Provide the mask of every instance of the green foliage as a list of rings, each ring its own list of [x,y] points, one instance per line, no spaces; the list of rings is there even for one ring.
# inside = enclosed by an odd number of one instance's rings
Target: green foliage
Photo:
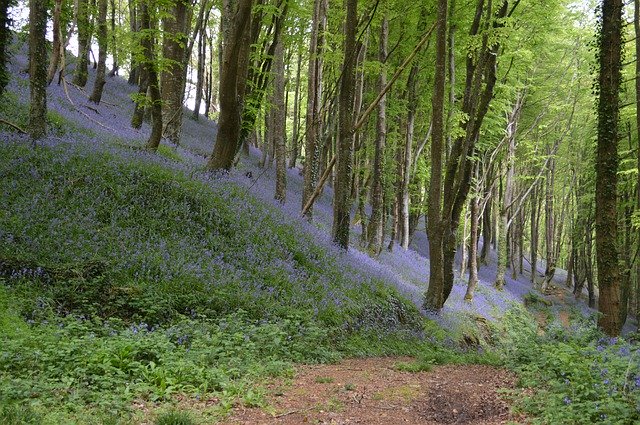
[[[587,423],[626,424],[637,423],[640,419],[640,354],[638,348],[619,338],[607,338],[598,331],[594,318],[577,321],[568,329],[554,323],[548,326],[543,334],[539,335],[533,318],[524,311],[519,309],[509,312],[502,322],[502,339],[504,359],[508,366],[517,372],[520,378],[519,386],[536,389],[527,395],[518,405],[538,423],[568,424]]]
[[[399,371],[412,373],[427,372],[433,369],[433,363],[418,360],[420,361],[408,362],[400,362],[394,365],[394,368]]]
[[[37,425],[41,424],[42,419],[40,415],[35,412],[30,406],[15,403],[11,404],[0,404],[0,423],[7,425]]]
[[[172,410],[167,412],[160,414],[153,424],[158,425],[195,425],[195,423],[188,412],[180,411],[176,410]]]

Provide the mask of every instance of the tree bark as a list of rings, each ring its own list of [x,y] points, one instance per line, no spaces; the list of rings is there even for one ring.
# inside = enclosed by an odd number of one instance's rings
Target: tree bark
[[[99,104],[100,103],[105,83],[107,51],[108,45],[107,14],[108,4],[108,0],[98,0],[98,12],[97,23],[98,21],[97,37],[99,48],[99,57],[93,91],[89,99],[92,102]]]
[[[291,156],[289,164],[289,168],[295,168],[298,158],[300,149],[299,144],[300,116],[300,112],[301,92],[300,88],[301,84],[302,52],[298,51],[297,58],[297,63],[295,83],[294,98],[293,124],[292,135],[292,143]]]
[[[144,58],[144,62],[143,66],[147,77],[152,122],[152,130],[145,146],[147,150],[156,151],[160,143],[163,129],[161,99],[158,79],[157,64],[155,58],[155,38],[152,30],[156,27],[152,23],[149,8],[154,6],[153,0],[142,1],[141,8],[141,29],[143,33],[141,44]]]
[[[346,18],[344,28],[345,35],[344,42],[344,59],[342,69],[342,78],[340,83],[339,106],[339,129],[336,150],[336,178],[335,182],[332,233],[334,242],[344,249],[348,249],[350,232],[351,193],[351,177],[353,166],[354,135],[353,120],[353,115],[356,79],[356,54],[357,0],[345,0],[346,12]]]
[[[244,42],[248,42],[247,33],[250,27],[251,15],[253,0],[239,0],[235,13],[230,19],[228,35],[228,39],[224,40],[223,57],[220,79],[220,112],[217,136],[213,151],[207,165],[209,170],[229,170],[232,166],[239,140],[241,124],[240,116],[242,109],[244,90],[239,91],[239,82],[237,76],[241,67],[246,67],[248,56],[240,55]]]
[[[190,9],[191,5],[187,0],[174,0],[168,10],[168,16],[163,19],[163,55],[167,65],[163,67],[161,78],[162,109],[162,117],[165,137],[173,144],[178,145],[180,141],[183,116],[183,100],[184,96],[187,61],[186,52],[187,34],[189,30],[191,13]]]
[[[386,123],[386,94],[378,104],[378,113],[376,131],[377,132],[375,148],[372,185],[372,210],[368,232],[369,239],[368,244],[368,250],[370,254],[376,256],[380,254],[382,248],[384,232],[383,225],[383,194],[384,152],[386,141],[387,124]],[[387,80],[385,64],[387,56],[388,28],[388,21],[385,15],[382,20],[381,26],[379,46],[379,61],[382,67],[378,80],[379,91],[384,90]]]
[[[602,23],[599,41],[598,116],[598,128],[596,162],[596,252],[599,299],[598,305],[601,316],[598,321],[599,327],[610,336],[619,336],[622,326],[620,319],[620,276],[618,260],[617,231],[617,176],[619,159],[617,148],[618,136],[619,104],[621,77],[622,25],[622,0],[602,0]]]
[[[88,0],[77,0],[76,20],[78,44],[78,56],[75,68],[73,83],[78,86],[83,87],[86,85],[88,76],[89,54],[91,34],[91,27],[89,13],[89,5]]]
[[[62,45],[62,35],[60,22],[61,18],[62,0],[55,0],[52,27],[52,34],[53,38],[52,43],[52,50],[47,77],[47,84],[51,84],[59,67],[61,56],[64,52],[64,49]]]
[[[284,123],[286,118],[284,97],[285,87],[284,49],[282,40],[279,40],[275,50],[274,65],[274,73],[273,112],[273,121],[272,136],[274,141],[276,165],[276,185],[274,199],[283,204],[286,202],[286,168],[286,144]]]
[[[428,288],[425,295],[424,306],[426,310],[437,311],[441,309],[445,301],[444,296],[444,234],[446,225],[441,218],[443,156],[444,150],[444,113],[446,70],[446,49],[448,4],[447,0],[438,0],[437,13],[435,70],[434,83],[434,89],[432,97],[432,122],[431,173],[428,197],[427,224],[427,231],[429,242],[430,264],[430,271]]]
[[[47,8],[45,0],[30,0],[29,5],[29,75],[30,89],[29,132],[30,136],[33,141],[46,137],[47,107],[46,95],[47,79],[47,54],[45,34],[47,23]]]
[[[9,8],[11,1],[4,1],[0,3],[0,95],[1,97],[10,79],[10,75],[7,70],[6,67],[9,57],[8,49],[13,37],[10,28],[11,21],[9,15]]]

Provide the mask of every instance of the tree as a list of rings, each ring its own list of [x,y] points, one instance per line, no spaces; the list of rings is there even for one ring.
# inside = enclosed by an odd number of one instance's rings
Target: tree
[[[185,87],[186,55],[187,32],[189,28],[191,19],[191,7],[189,2],[185,0],[174,0],[168,8],[168,15],[163,20],[163,55],[166,65],[162,70],[161,78],[162,110],[162,116],[164,128],[164,133],[168,140],[177,145],[180,141],[183,113],[183,100]],[[202,7],[207,7],[203,3]]]
[[[597,134],[596,171],[596,248],[597,276],[600,293],[598,308],[602,315],[598,321],[599,327],[610,336],[618,336],[621,330],[620,311],[620,273],[618,261],[617,230],[617,177],[619,160],[617,143],[619,138],[618,124],[619,118],[619,104],[621,77],[622,23],[622,0],[603,0],[598,46],[598,65],[599,63],[597,113],[598,117]]]
[[[318,179],[320,155],[320,140],[322,124],[320,111],[322,95],[324,35],[327,24],[327,12],[328,4],[327,0],[314,0],[314,8],[309,50],[308,89],[306,117],[304,177],[302,203],[303,214],[310,219],[313,213],[312,205],[305,212],[304,209],[314,193]]]
[[[333,218],[332,233],[334,242],[344,249],[348,249],[350,232],[351,194],[351,177],[353,166],[354,132],[353,119],[353,111],[355,92],[356,74],[355,70],[356,54],[357,0],[345,0],[346,6],[346,17],[344,29],[345,35],[343,45],[344,56],[342,70],[342,78],[340,82],[340,91],[338,103],[339,107],[339,124],[336,161],[337,167],[335,180]]]
[[[78,0],[76,12],[76,20],[78,44],[78,56],[73,79],[73,83],[78,86],[82,87],[86,86],[88,75],[89,55],[91,35],[92,31],[89,9],[89,4],[88,0]]]
[[[93,92],[91,95],[89,100],[97,104],[100,103],[105,83],[107,51],[108,34],[107,23],[107,16],[108,0],[98,0],[98,15],[97,20],[98,22],[97,37],[99,49],[99,56]]]
[[[156,151],[159,145],[162,135],[163,128],[161,100],[159,83],[158,79],[157,62],[155,58],[155,37],[154,32],[155,26],[152,22],[151,12],[155,10],[154,0],[143,0],[141,3],[141,43],[144,59],[143,66],[147,81],[150,98],[150,103],[152,123],[152,130],[145,147],[149,150]]]
[[[47,8],[45,0],[30,0],[29,5],[29,70],[30,92],[29,133],[34,141],[46,136],[47,110],[46,94],[47,80],[47,54],[45,32],[46,34],[47,16]]]
[[[12,39],[12,34],[10,28],[10,24],[11,24],[8,12],[11,5],[12,5],[13,1],[3,1],[0,5],[0,97],[3,93],[5,88],[9,81],[10,75],[7,71],[6,66],[8,62],[8,54],[9,56],[8,48]]]
[[[286,143],[284,123],[286,117],[284,96],[285,88],[284,49],[282,40],[278,40],[275,51],[273,75],[274,79],[273,96],[273,119],[271,132],[274,147],[276,163],[276,180],[275,199],[281,203],[285,203],[286,199],[286,170],[287,166],[286,161]]]
[[[240,68],[247,66],[248,56],[241,54],[241,50],[248,48],[248,31],[250,27],[252,4],[254,0],[239,0],[233,14],[222,19],[229,19],[228,27],[223,33],[224,43],[220,77],[220,114],[218,124],[219,129],[213,151],[207,165],[209,170],[228,170],[232,167],[240,137],[241,121],[240,117],[245,90],[239,91],[238,73]]]

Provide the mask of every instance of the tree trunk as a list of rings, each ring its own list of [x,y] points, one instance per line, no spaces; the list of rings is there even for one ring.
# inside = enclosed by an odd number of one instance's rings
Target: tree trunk
[[[46,137],[47,107],[46,95],[47,79],[47,54],[45,34],[47,23],[47,8],[45,0],[30,0],[29,5],[29,77],[30,87],[29,132],[30,136],[33,141]]]
[[[478,230],[479,214],[478,215],[479,204],[478,196],[474,194],[470,201],[470,222],[471,230],[470,228],[469,260],[470,268],[467,289],[465,296],[465,301],[472,301],[475,289],[478,283],[478,266],[477,257],[478,235]]]
[[[91,31],[89,12],[89,4],[88,0],[77,0],[76,20],[78,43],[78,56],[75,68],[73,83],[78,86],[83,87],[86,85],[88,76],[88,70],[89,60],[88,56],[90,47]]]
[[[247,33],[250,27],[251,15],[253,0],[238,0],[236,13],[230,17],[229,30],[227,34],[228,38],[224,40],[223,57],[220,79],[220,114],[218,124],[218,132],[213,152],[207,165],[209,170],[229,170],[232,166],[239,140],[241,124],[240,118],[245,90],[239,91],[239,82],[237,76],[241,67],[246,67],[248,56],[240,55],[244,42],[248,42]]]
[[[547,290],[548,286],[552,281],[555,274],[556,264],[555,232],[554,201],[555,171],[555,160],[553,157],[549,162],[546,175],[545,208],[545,238],[546,260],[545,276],[541,288],[543,293]],[[547,155],[551,155],[551,149],[549,145],[547,147]]]
[[[51,84],[59,67],[61,56],[64,52],[64,49],[62,45],[62,35],[60,22],[61,18],[62,0],[55,0],[54,7],[52,31],[53,40],[52,41],[52,50],[47,77],[47,84]]]
[[[386,141],[387,126],[386,121],[386,94],[378,104],[377,130],[374,159],[372,186],[372,210],[368,232],[369,239],[368,244],[368,250],[370,254],[376,256],[380,254],[382,247],[384,234],[383,223],[383,198],[384,152]],[[386,69],[385,64],[387,56],[388,26],[388,21],[386,16],[382,18],[379,46],[379,60],[382,66],[378,81],[379,90],[383,91],[387,83]]]
[[[305,155],[304,166],[304,180],[302,202],[303,214],[311,220],[313,213],[313,206],[304,211],[304,207],[310,200],[316,188],[320,166],[321,138],[321,130],[322,126],[321,119],[322,80],[323,66],[324,36],[327,24],[327,12],[328,4],[327,0],[314,0],[314,11],[310,44],[310,52],[308,76],[308,89],[306,119]]]
[[[300,149],[299,146],[300,113],[301,91],[300,89],[302,61],[302,53],[298,50],[294,95],[293,127],[292,132],[292,143],[291,156],[289,164],[289,168],[295,168],[297,162]]]
[[[111,25],[112,53],[113,63],[111,71],[109,73],[109,77],[113,77],[118,75],[119,67],[119,59],[116,30],[116,5],[115,0],[110,0],[111,13],[110,17]]]
[[[610,336],[618,336],[622,327],[620,319],[620,277],[618,259],[617,232],[617,175],[619,162],[617,147],[618,139],[619,97],[621,77],[622,23],[622,0],[602,0],[602,24],[599,42],[598,117],[598,128],[596,164],[596,252],[599,299],[598,305],[601,316],[598,321],[599,327]]]
[[[416,88],[417,84],[417,75],[419,70],[417,64],[413,64],[408,77],[407,84],[408,108],[403,163],[404,164],[401,184],[400,209],[401,239],[400,243],[403,249],[407,250],[409,246],[410,232],[409,220],[410,218],[410,206],[409,185],[411,177],[412,147],[414,135],[415,119],[418,100],[417,92]]]
[[[8,50],[13,38],[12,32],[9,26],[11,21],[9,15],[9,1],[2,1],[0,4],[0,96],[2,96],[7,85],[10,79],[10,75],[6,68],[6,66],[9,60],[8,54]]]
[[[139,63],[137,63],[135,49],[131,49],[130,70],[128,80],[128,84],[139,84],[140,79],[141,75],[141,67]],[[128,5],[129,10],[130,32],[133,34],[139,32],[139,20],[138,13],[139,6],[135,0],[129,0]]]
[[[356,77],[355,66],[357,58],[356,40],[357,14],[357,0],[345,0],[346,8],[346,18],[344,28],[344,60],[342,70],[342,78],[340,82],[339,105],[339,128],[336,152],[336,178],[335,183],[332,233],[334,242],[342,248],[346,250],[349,244],[351,201],[351,177],[353,166],[354,135],[353,126],[353,117]]]
[[[444,113],[446,70],[447,15],[448,4],[447,0],[438,0],[437,15],[434,89],[432,97],[432,120],[431,173],[428,197],[427,224],[427,233],[429,241],[430,265],[430,271],[428,288],[425,295],[424,306],[426,310],[437,311],[441,309],[445,301],[444,296],[444,234],[446,230],[446,225],[441,218],[443,155],[444,151]]]
[[[149,151],[156,151],[160,143],[163,128],[161,98],[158,79],[157,64],[155,58],[155,38],[153,34],[155,25],[152,24],[149,8],[154,5],[152,0],[142,1],[141,10],[141,28],[144,33],[141,42],[144,58],[144,66],[147,79],[151,106],[152,130],[145,146]]]
[[[99,57],[93,91],[89,99],[92,102],[99,104],[100,103],[105,83],[106,68],[107,50],[108,49],[107,18],[108,0],[98,0],[98,15],[97,20],[98,26],[97,33],[97,37],[99,48]]]
[[[180,142],[183,114],[183,100],[184,96],[187,61],[185,46],[188,40],[187,32],[189,31],[191,14],[190,9],[190,3],[186,0],[174,0],[167,10],[168,14],[163,20],[163,54],[166,64],[162,69],[161,82],[162,105],[161,109],[164,128],[163,133],[170,142],[176,145]]]
[[[515,158],[517,127],[523,100],[522,94],[518,93],[515,103],[509,116],[507,121],[506,136],[508,143],[506,161],[506,170],[503,201],[503,205],[500,209],[500,220],[498,234],[498,261],[496,277],[494,284],[496,288],[501,289],[506,285],[505,275],[509,257],[507,238],[510,228],[510,214],[513,201],[513,196],[515,181]],[[513,249],[510,254],[513,255]]]
[[[278,40],[275,51],[274,64],[274,71],[273,114],[273,121],[272,136],[274,140],[276,165],[276,178],[275,199],[284,205],[286,199],[286,171],[287,167],[286,162],[286,146],[284,122],[286,118],[284,97],[285,87],[284,50],[282,40]]]
[[[206,72],[205,67],[207,48],[207,42],[206,23],[208,22],[211,8],[208,8],[202,17],[203,18],[198,20],[201,27],[198,30],[198,46],[197,69],[197,78],[195,96],[196,94],[193,116],[193,120],[198,120],[200,115],[200,111],[203,95],[203,88],[206,77]],[[208,113],[208,108],[205,106],[205,117]],[[200,7],[205,7],[205,5]]]

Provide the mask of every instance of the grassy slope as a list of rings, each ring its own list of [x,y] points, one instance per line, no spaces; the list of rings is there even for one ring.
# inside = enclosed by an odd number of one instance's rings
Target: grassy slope
[[[101,423],[131,416],[132,400],[170,400],[175,392],[223,399],[209,414],[220,415],[239,399],[249,405],[262,403],[261,393],[252,386],[257,378],[289,372],[291,361],[329,361],[346,352],[364,354],[414,351],[423,326],[417,308],[378,278],[350,264],[339,251],[316,242],[313,234],[298,228],[276,208],[255,200],[243,187],[223,178],[214,179],[171,158],[93,142],[93,131],[64,134],[65,118],[52,114],[59,122],[57,134],[33,150],[25,139],[3,132],[0,145],[0,306],[0,404],[11,403],[0,414],[5,422],[16,415],[24,420],[32,413],[38,418],[34,423]],[[11,108],[19,119],[25,107],[14,103]],[[13,402],[30,407],[33,411],[20,411]]]

